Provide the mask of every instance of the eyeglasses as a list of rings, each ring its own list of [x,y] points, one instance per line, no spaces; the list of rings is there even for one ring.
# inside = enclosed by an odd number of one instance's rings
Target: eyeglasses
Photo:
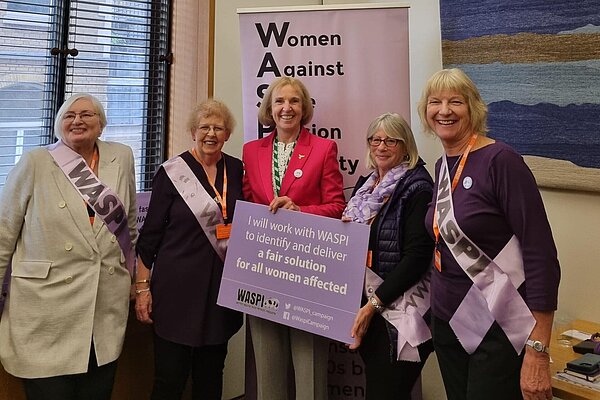
[[[206,134],[212,129],[215,135],[221,134],[225,132],[225,127],[220,126],[216,125],[202,125],[197,128],[200,133],[205,134]]]
[[[384,143],[386,147],[396,147],[401,140],[397,139],[391,138],[382,139],[378,137],[372,137],[367,139],[368,143],[373,147],[378,147],[382,142]]]
[[[82,121],[86,122],[90,121],[99,113],[97,113],[90,111],[84,111],[79,113],[75,112],[68,112],[63,115],[62,120],[67,122],[71,122],[75,120],[78,115]]]

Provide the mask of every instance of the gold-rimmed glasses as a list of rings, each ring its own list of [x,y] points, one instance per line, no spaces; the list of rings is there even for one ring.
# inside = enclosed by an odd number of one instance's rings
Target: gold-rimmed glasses
[[[87,122],[88,122],[92,120],[96,115],[99,115],[95,112],[89,111],[84,111],[80,112],[67,112],[63,115],[62,120],[67,122],[71,122],[75,120],[78,115],[82,121]]]
[[[197,128],[197,129],[200,133],[205,134],[206,134],[211,130],[213,131],[215,135],[221,134],[225,132],[225,127],[217,125],[202,125]]]

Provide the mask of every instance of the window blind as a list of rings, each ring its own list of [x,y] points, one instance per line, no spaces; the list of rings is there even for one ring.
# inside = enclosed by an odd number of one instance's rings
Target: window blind
[[[136,179],[139,190],[149,190],[154,171],[164,159],[168,91],[170,12],[168,0],[87,0],[33,0],[23,1],[11,0],[0,3],[0,185],[21,154],[31,148],[51,143],[55,140],[52,128],[56,111],[64,99],[75,93],[86,92],[94,95],[103,103],[109,122],[102,135],[102,139],[120,142],[132,147],[136,163]]]

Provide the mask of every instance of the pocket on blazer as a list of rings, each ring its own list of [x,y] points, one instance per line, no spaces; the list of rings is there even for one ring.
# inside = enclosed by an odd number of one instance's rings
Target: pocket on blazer
[[[51,267],[52,263],[51,261],[21,261],[17,262],[12,262],[12,277],[29,278],[43,279],[47,278]]]

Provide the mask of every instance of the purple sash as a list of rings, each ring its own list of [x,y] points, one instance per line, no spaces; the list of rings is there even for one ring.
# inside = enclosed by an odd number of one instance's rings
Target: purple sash
[[[385,308],[381,315],[396,328],[398,333],[397,342],[397,360],[420,362],[420,358],[417,347],[419,345],[431,338],[431,333],[429,328],[422,316],[430,309],[430,277],[431,271],[429,270],[419,283],[417,283]],[[384,281],[375,273],[367,267],[365,279],[365,293],[367,297],[372,295],[381,284]]]
[[[517,289],[525,281],[521,249],[517,238],[513,236],[493,261],[460,229],[454,215],[450,178],[445,154],[440,168],[436,198],[437,216],[441,236],[458,264],[474,283],[450,320],[450,325],[465,350],[470,354],[476,350],[494,321],[497,321],[507,336],[516,352],[520,354],[536,322],[532,314]]]
[[[162,164],[164,168],[179,194],[192,212],[213,248],[222,261],[224,261],[227,249],[228,239],[222,239],[218,240],[216,236],[216,226],[223,223],[223,219],[221,211],[214,200],[206,191],[186,162],[180,157],[175,157]]]
[[[54,144],[47,146],[49,152],[65,175],[86,203],[94,210],[96,214],[106,225],[109,231],[115,235],[126,260],[126,264],[131,276],[134,276],[135,256],[128,227],[128,220],[125,207],[114,191],[100,181],[86,163],[82,156],[71,149],[60,140]]]

